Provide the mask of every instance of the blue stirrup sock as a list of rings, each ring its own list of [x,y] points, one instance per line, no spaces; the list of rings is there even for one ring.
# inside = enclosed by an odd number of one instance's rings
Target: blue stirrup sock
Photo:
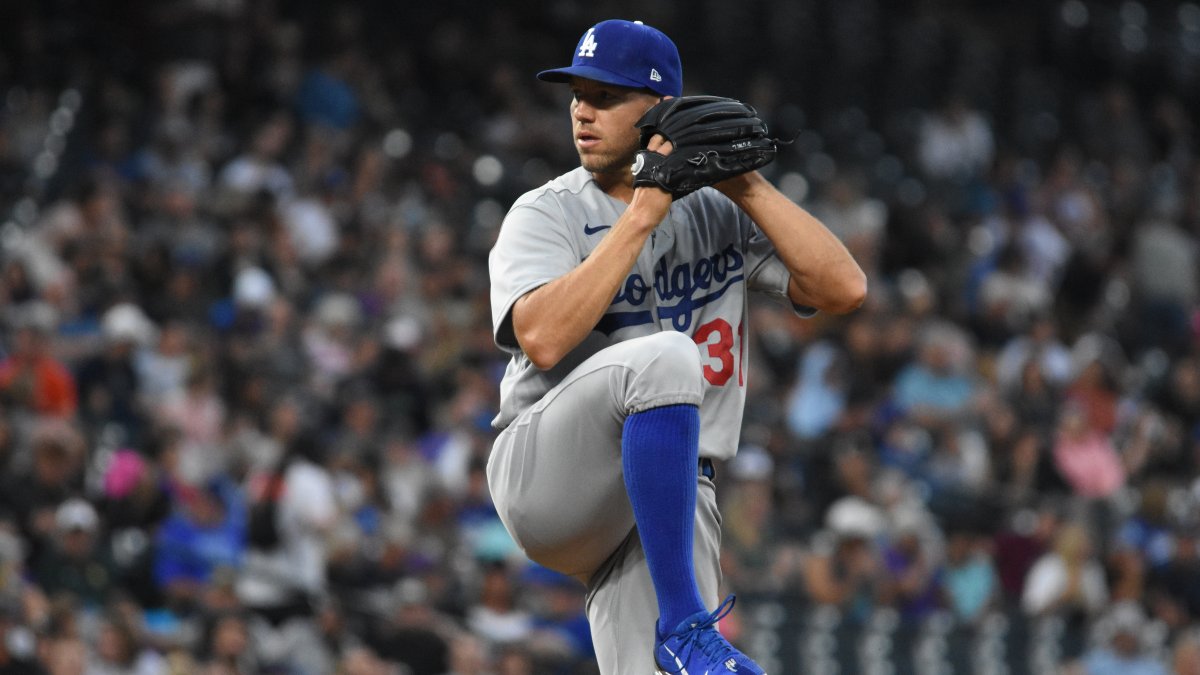
[[[671,631],[686,618],[706,609],[700,595],[695,575],[693,554],[698,472],[699,408],[695,405],[669,405],[629,415],[625,420],[622,438],[622,464],[625,483],[659,607],[659,624],[664,631]]]

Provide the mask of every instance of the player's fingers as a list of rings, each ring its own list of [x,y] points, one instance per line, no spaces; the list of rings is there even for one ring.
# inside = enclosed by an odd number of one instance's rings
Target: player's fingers
[[[647,145],[647,150],[659,152],[659,153],[665,155],[669,155],[673,147],[672,143],[666,140],[659,134],[654,134]]]

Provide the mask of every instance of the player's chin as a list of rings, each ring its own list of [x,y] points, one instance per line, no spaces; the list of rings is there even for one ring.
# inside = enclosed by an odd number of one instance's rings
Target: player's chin
[[[576,150],[580,160],[580,163],[586,167],[603,163],[603,153],[599,153],[595,149],[583,148],[576,146]]]
[[[619,159],[608,153],[602,154],[580,152],[579,155],[581,164],[584,169],[592,173],[605,174],[627,170],[632,163],[632,160]]]
[[[607,168],[607,163],[603,161],[599,158],[593,155],[579,153],[580,163],[585,170],[591,173],[604,173]]]

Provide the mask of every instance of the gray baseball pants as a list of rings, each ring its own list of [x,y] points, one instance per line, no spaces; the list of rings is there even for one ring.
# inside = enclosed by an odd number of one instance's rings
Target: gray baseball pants
[[[620,342],[593,355],[506,428],[496,440],[487,467],[489,486],[501,520],[530,560],[583,581],[588,586],[587,614],[601,672],[605,675],[649,675],[657,669],[652,655],[658,606],[622,477],[621,443],[624,420],[630,414],[665,405],[702,403],[703,379],[698,348],[688,335],[670,331]],[[718,604],[720,532],[721,521],[712,481],[700,475],[697,493],[694,560],[702,599],[710,609]]]

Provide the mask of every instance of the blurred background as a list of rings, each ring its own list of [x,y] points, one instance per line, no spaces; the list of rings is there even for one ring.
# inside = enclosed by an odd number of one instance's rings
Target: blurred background
[[[641,19],[671,34],[682,52],[686,92],[738,96],[757,106],[776,134],[797,137],[766,174],[844,240],[871,278],[868,305],[848,317],[801,320],[771,303],[756,304],[743,449],[717,474],[725,519],[725,584],[741,601],[722,629],[773,673],[1200,674],[1200,329],[1197,234],[1200,230],[1200,6],[1194,2],[830,0],[359,3],[294,0],[38,1],[0,6],[0,673],[107,674],[209,673],[458,675],[595,672],[579,587],[523,559],[494,515],[483,475],[504,359],[491,342],[486,255],[514,198],[578,164],[570,143],[566,88],[536,82],[536,70],[566,64],[581,32],[603,18]]]

